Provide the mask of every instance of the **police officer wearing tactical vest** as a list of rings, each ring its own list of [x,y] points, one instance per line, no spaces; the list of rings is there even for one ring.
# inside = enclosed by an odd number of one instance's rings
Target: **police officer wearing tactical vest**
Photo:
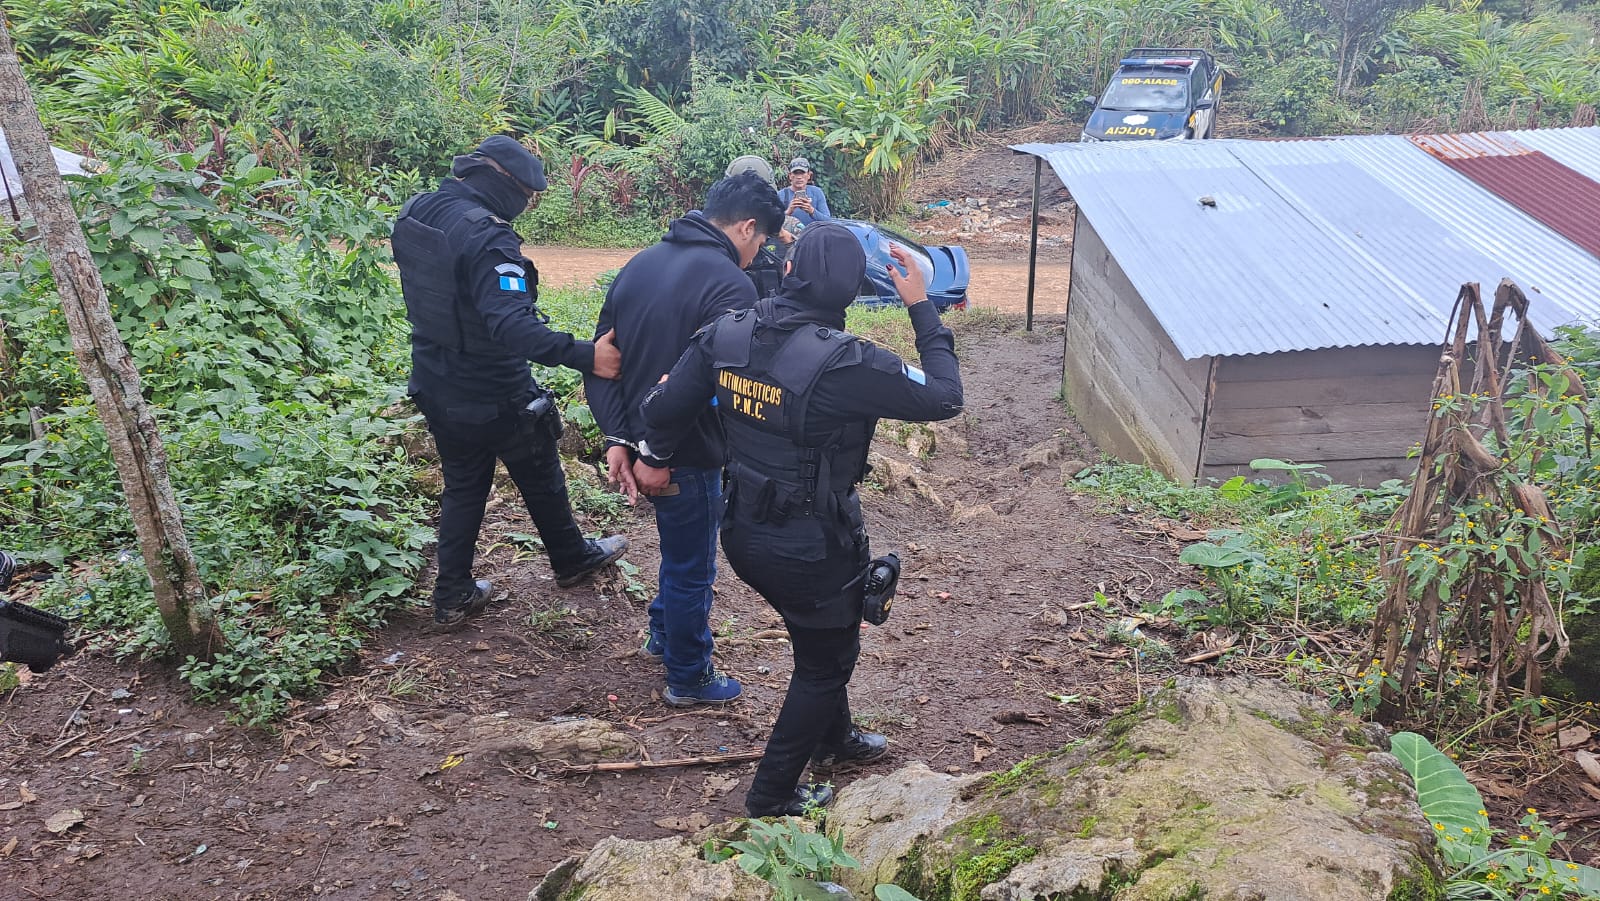
[[[879,757],[887,752],[886,738],[853,726],[846,689],[860,651],[859,633],[871,559],[857,488],[866,473],[867,452],[879,417],[924,421],[948,419],[962,411],[963,394],[952,336],[927,298],[923,276],[912,259],[897,249],[893,255],[905,272],[889,267],[914,327],[922,368],[911,366],[892,353],[843,331],[845,315],[865,272],[866,258],[855,236],[841,224],[821,223],[808,227],[796,243],[779,296],[758,302],[754,310],[728,313],[700,332],[667,378],[647,396],[640,409],[655,456],[671,455],[680,432],[713,398],[727,435],[730,460],[722,546],[733,569],[783,616],[795,657],[789,690],[745,803],[750,816],[798,814],[809,804],[828,804],[833,791],[825,785],[798,786],[808,760],[816,771]]]
[[[453,159],[453,178],[444,180],[438,190],[413,196],[402,208],[391,241],[412,331],[412,371],[408,389],[434,435],[444,479],[437,551],[437,578],[433,596],[435,629],[452,629],[487,607],[492,585],[472,578],[472,563],[497,457],[520,490],[561,588],[575,585],[621,557],[628,545],[624,536],[585,540],[572,514],[556,444],[562,425],[551,394],[533,381],[527,361],[562,366],[609,379],[619,375],[621,358],[611,334],[591,343],[551,329],[537,307],[537,269],[521,255],[521,239],[508,223],[534,204],[547,185],[541,161],[511,137],[497,136],[485,140],[473,153]]]

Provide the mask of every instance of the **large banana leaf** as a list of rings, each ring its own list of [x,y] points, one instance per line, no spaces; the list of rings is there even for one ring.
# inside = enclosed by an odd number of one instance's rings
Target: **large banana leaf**
[[[1491,835],[1481,796],[1458,766],[1423,737],[1414,733],[1400,732],[1391,737],[1391,750],[1410,774],[1416,785],[1419,804],[1426,818],[1433,824],[1444,858],[1455,870],[1482,871],[1491,865],[1532,876],[1534,880],[1560,886],[1582,899],[1600,899],[1600,869],[1571,863],[1513,847],[1490,854],[1488,850]]]
[[[1419,804],[1425,816],[1434,825],[1447,860],[1454,866],[1459,866],[1487,851],[1490,837],[1488,820],[1483,810],[1482,797],[1458,766],[1423,737],[1415,733],[1399,732],[1391,737],[1391,750],[1415,781]]]

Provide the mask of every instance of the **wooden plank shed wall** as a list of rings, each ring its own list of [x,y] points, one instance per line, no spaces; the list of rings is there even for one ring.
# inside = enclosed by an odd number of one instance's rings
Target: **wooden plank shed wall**
[[[1200,457],[1200,430],[1211,359],[1185,361],[1080,210],[1076,217],[1071,268],[1063,373],[1063,392],[1075,416],[1101,450],[1119,458],[1146,463],[1179,481],[1193,480]]]
[[[1321,463],[1336,482],[1374,486],[1385,479],[1403,477],[1414,471],[1415,461],[1406,457],[1410,447],[1423,439],[1430,413],[1432,383],[1438,367],[1441,348],[1424,346],[1386,346],[1382,347],[1334,348],[1219,358],[1200,478],[1225,479],[1237,474],[1249,474],[1248,461],[1262,457]]]
[[[1185,360],[1080,210],[1075,224],[1062,387],[1073,414],[1102,451],[1122,459],[1145,463],[1180,481],[1226,479],[1238,474],[1260,477],[1247,468],[1249,461],[1263,457],[1320,463],[1336,482],[1371,485],[1415,470],[1407,451],[1424,436],[1430,409],[1430,391],[1441,353],[1437,346],[1395,346],[1327,349]]]

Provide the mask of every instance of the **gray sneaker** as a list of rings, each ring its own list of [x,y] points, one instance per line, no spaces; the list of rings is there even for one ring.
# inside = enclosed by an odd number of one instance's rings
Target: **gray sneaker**
[[[614,563],[624,555],[629,547],[626,536],[616,535],[588,542],[589,552],[586,558],[578,567],[567,573],[557,573],[557,585],[562,588],[572,587],[588,579],[605,567]]]
[[[488,580],[477,580],[471,590],[458,603],[450,605],[435,604],[433,622],[424,630],[433,633],[454,631],[464,625],[467,619],[481,614],[488,605],[493,584]]]

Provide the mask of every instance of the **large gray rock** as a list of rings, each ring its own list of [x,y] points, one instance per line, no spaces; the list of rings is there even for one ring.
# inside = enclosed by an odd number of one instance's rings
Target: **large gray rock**
[[[530,894],[529,901],[567,901],[578,898],[588,901],[767,901],[773,897],[772,888],[765,882],[747,875],[732,860],[714,864],[701,859],[699,847],[682,838],[669,838],[646,842],[609,837],[603,840],[584,858],[570,858],[553,869]]]
[[[1409,779],[1393,757],[1368,744],[1358,725],[1277,684],[1244,679],[1184,680],[1162,691],[1139,710],[1118,718],[1093,740],[983,778],[942,776],[917,765],[846,786],[829,815],[828,829],[842,828],[863,869],[836,875],[864,898],[878,882],[895,882],[929,901],[1041,901],[1058,898],[1115,901],[1332,901],[1415,901],[1442,898],[1431,831],[1415,803]]]
[[[641,751],[638,740],[605,721],[582,717],[563,720],[534,720],[506,715],[458,715],[448,717],[433,725],[436,732],[432,742],[471,759],[483,759],[508,763],[533,763],[559,765],[580,765],[634,758]]]

